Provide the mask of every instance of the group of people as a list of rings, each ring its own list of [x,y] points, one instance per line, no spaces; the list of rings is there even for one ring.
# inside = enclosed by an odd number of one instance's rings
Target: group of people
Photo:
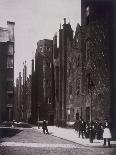
[[[106,144],[107,139],[108,141],[108,145],[110,148],[110,142],[111,136],[110,125],[108,121],[108,119],[104,119],[106,120],[103,122],[98,121],[100,120],[96,120],[94,123],[93,121],[89,122],[85,122],[83,118],[81,116],[79,120],[76,120],[75,124],[74,125],[75,130],[78,132],[79,137],[81,136],[83,138],[90,138],[90,135],[92,139],[96,139],[101,140],[99,139],[104,139],[104,147]]]
[[[105,121],[103,123],[97,120],[94,123],[93,121],[89,122],[85,122],[84,119],[83,120],[81,116],[79,120],[76,120],[75,124],[74,125],[75,131],[77,131],[80,138],[80,136],[83,138],[90,138],[90,135],[92,139],[96,139],[101,140],[99,139],[104,139],[104,146],[106,146],[106,141],[108,141],[108,145],[109,147],[111,146],[110,143],[110,139],[112,138],[110,128],[110,122],[109,124],[108,119],[105,119]],[[42,125],[43,133],[45,134],[49,134],[47,126],[47,124],[46,120],[44,120]]]

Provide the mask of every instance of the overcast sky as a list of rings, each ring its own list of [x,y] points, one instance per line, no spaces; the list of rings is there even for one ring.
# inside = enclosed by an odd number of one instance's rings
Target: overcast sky
[[[69,19],[74,32],[76,27],[77,23],[80,23],[81,12],[80,10],[81,4],[80,0],[0,0],[0,27],[6,27],[7,22],[8,20],[16,22],[15,23],[15,80],[21,70],[22,73],[22,71],[23,61],[27,61],[28,70],[28,74],[30,73],[31,69],[31,60],[36,50],[37,45],[37,41],[41,39],[52,39],[55,32],[58,32],[60,25],[60,23],[63,24],[63,18],[67,17],[67,22],[69,22]]]

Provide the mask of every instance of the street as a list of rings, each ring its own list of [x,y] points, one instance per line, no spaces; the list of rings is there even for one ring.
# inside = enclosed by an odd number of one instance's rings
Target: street
[[[115,147],[109,148],[98,148],[86,147],[72,142],[68,141],[50,135],[45,135],[42,133],[32,128],[21,128],[19,129],[15,129],[19,132],[15,132],[15,136],[14,134],[6,137],[4,137],[1,139],[0,150],[0,155],[115,155],[116,148]]]

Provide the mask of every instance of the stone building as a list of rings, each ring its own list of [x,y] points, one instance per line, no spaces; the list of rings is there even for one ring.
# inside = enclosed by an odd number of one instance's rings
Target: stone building
[[[101,121],[105,119],[106,117],[110,119],[111,109],[111,69],[112,39],[112,26],[113,14],[112,1],[108,1],[86,0],[82,0],[81,7],[81,17],[82,21],[81,25],[84,32],[83,36],[82,53],[82,63],[83,61],[82,70],[82,91],[84,95],[84,100],[85,100],[82,113],[83,113],[83,117],[88,121],[91,119],[93,120],[97,119],[101,120]]]
[[[27,118],[28,123],[29,122],[31,117],[31,100],[32,102],[31,97],[31,88],[32,82],[31,84],[32,80],[31,82],[31,76],[30,74],[28,78],[27,76],[26,84],[27,82],[26,95],[27,96],[26,99],[27,107],[26,111],[27,117],[26,115]]]
[[[15,96],[14,111],[14,115],[13,119],[19,122],[19,121],[28,122],[30,121],[31,113],[31,75],[28,76],[30,77],[26,77],[26,81],[24,83],[24,80],[21,75],[21,72],[19,72],[19,76],[16,80],[15,92]]]
[[[57,48],[57,37],[55,34],[53,41],[53,55],[54,73],[54,77],[55,85],[54,83],[55,95],[55,110],[56,108],[55,115],[55,122],[60,125],[63,126],[67,125],[66,124],[66,91],[67,73],[67,58],[68,42],[71,42],[73,39],[73,31],[69,22],[67,25],[66,20],[66,18],[64,18],[64,23],[62,29],[60,24],[59,35],[59,48]]]
[[[19,76],[16,80],[15,92],[14,95],[15,99],[14,106],[14,113],[13,111],[14,114],[13,119],[17,121],[22,121],[22,117],[23,119],[22,115],[23,111],[22,110],[22,100],[23,102],[22,97],[22,79],[21,72],[19,72]]]
[[[36,108],[36,121],[39,120],[41,121],[45,119],[48,120],[49,123],[52,124],[54,123],[54,116],[53,105],[52,90],[52,68],[53,64],[52,60],[53,42],[52,40],[45,39],[43,40],[38,41],[37,46],[36,54],[35,55],[35,73],[36,89],[35,87],[36,92],[35,96]]]
[[[14,95],[14,50],[14,41],[15,43],[14,36],[14,27],[15,23],[13,22],[8,21],[7,24],[8,28],[0,28],[0,122],[5,121],[11,121],[13,118],[13,113]]]
[[[115,41],[116,31],[114,27],[115,27],[115,23],[116,19],[115,14],[115,2],[112,0],[111,1],[107,0],[100,1],[96,0],[82,0],[81,3],[81,18],[82,23],[81,23],[83,30],[83,36],[82,55],[82,72],[82,89],[83,93],[85,96],[85,103],[83,109],[84,118],[92,120],[98,119],[102,121],[106,118],[108,118],[111,122],[112,131],[112,135],[116,138],[115,132],[116,128],[116,98],[115,89],[116,91],[115,81],[116,77],[115,70],[116,61],[115,56],[115,48],[116,50]]]
[[[53,56],[52,54],[53,60],[53,73],[52,71],[53,75],[52,85],[53,87],[53,99],[55,104],[54,105],[54,111],[55,109],[54,114],[54,123],[57,125],[59,121],[60,113],[59,109],[60,111],[59,96],[59,65],[60,67],[59,62],[59,48],[57,46],[57,34],[55,34],[53,38]]]
[[[38,113],[37,98],[37,80],[36,82],[37,78],[35,75],[37,75],[37,68],[35,73],[34,60],[35,59],[32,59],[32,63],[31,78],[31,117],[29,121],[30,123],[35,124],[37,123]]]
[[[81,115],[82,117],[82,110],[83,96],[81,88],[82,86],[82,67],[81,50],[81,27],[78,23],[77,25],[74,37],[72,42],[68,42],[67,55],[67,73],[66,90],[66,115],[67,113],[66,119],[67,125],[69,125],[74,124],[74,123],[77,118],[78,120]]]

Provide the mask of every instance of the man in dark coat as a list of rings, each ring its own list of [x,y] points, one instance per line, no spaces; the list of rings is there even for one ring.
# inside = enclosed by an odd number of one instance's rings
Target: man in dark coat
[[[48,134],[49,134],[47,126],[46,120],[44,120],[43,123],[42,127],[44,135],[45,133]]]

